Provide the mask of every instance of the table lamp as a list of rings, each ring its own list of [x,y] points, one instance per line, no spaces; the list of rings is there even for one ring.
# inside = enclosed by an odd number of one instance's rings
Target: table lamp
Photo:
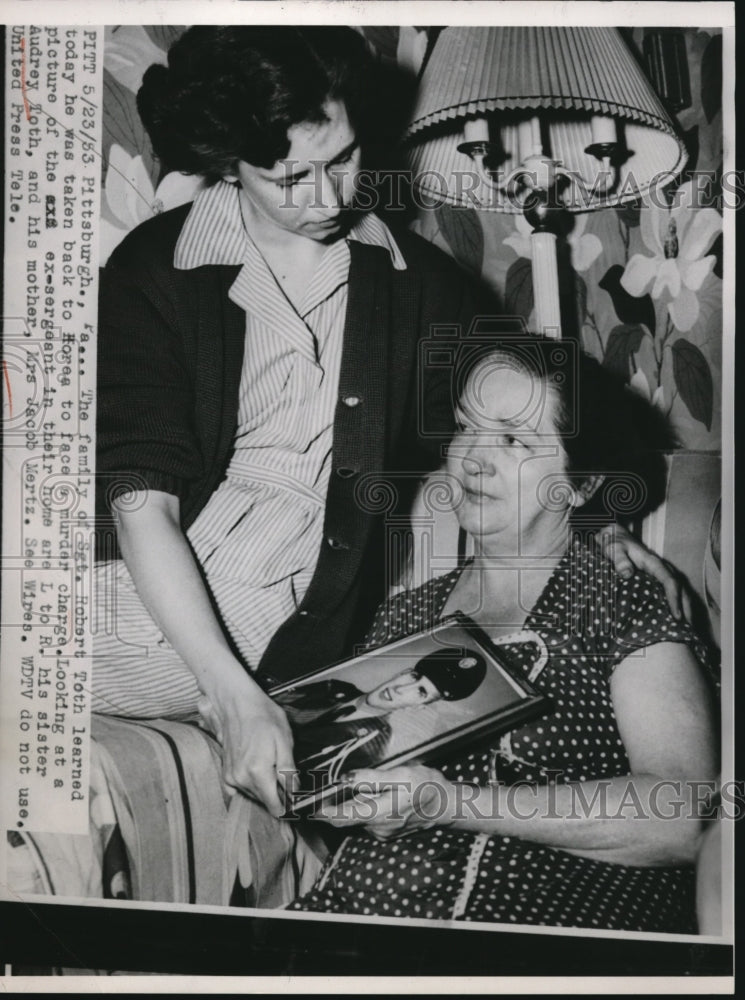
[[[524,213],[530,225],[537,329],[555,338],[561,336],[556,241],[563,213],[588,211],[635,201],[653,190],[661,198],[661,189],[676,177],[688,157],[670,119],[617,28],[530,26],[526,27],[452,27],[441,31],[421,77],[415,109],[407,133],[409,160],[418,192],[432,204],[443,203],[505,213]]]

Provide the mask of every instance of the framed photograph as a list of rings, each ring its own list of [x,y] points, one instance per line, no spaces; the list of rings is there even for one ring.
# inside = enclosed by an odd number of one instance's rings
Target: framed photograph
[[[407,637],[272,690],[272,696],[285,710],[293,727],[300,786],[292,811],[305,812],[318,805],[322,799],[338,794],[343,776],[358,767],[390,768],[408,762],[434,763],[461,746],[496,736],[549,710],[549,699],[534,690],[510,664],[509,653],[497,647],[469,617],[456,612],[434,628]],[[542,641],[533,632],[526,632],[520,641],[530,643]]]

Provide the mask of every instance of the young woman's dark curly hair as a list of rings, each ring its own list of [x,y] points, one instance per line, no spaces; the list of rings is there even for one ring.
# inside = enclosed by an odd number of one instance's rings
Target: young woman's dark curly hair
[[[154,151],[168,169],[202,174],[214,180],[232,172],[239,159],[266,169],[288,153],[287,128],[302,122],[322,122],[325,118],[323,107],[329,98],[344,102],[350,122],[362,142],[372,118],[369,95],[374,94],[373,61],[360,34],[347,27],[195,26],[189,29],[170,47],[167,67],[155,64],[146,71],[137,98],[138,110],[151,139]]]

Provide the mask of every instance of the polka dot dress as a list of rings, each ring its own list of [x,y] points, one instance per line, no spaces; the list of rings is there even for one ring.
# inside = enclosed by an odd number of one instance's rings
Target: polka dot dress
[[[588,859],[513,836],[476,834],[437,827],[382,844],[361,831],[346,838],[312,891],[289,908],[340,913],[681,933],[695,933],[693,868],[631,867]],[[646,646],[661,641],[687,642],[702,661],[706,654],[691,631],[671,617],[661,586],[641,572],[624,581],[596,551],[577,541],[557,568],[523,627],[540,635],[550,656],[534,685],[551,699],[551,713],[510,732],[494,749],[463,753],[440,767],[450,781],[486,784],[491,777],[507,784],[573,782],[629,774],[629,763],[612,708],[609,679],[616,664]],[[370,648],[434,624],[461,572],[456,571],[394,598],[380,608],[368,639]],[[534,643],[513,644],[513,664],[526,678],[538,653]]]

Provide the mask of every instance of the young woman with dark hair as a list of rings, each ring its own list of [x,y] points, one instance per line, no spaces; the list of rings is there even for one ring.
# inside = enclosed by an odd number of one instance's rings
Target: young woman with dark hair
[[[215,181],[231,173],[239,160],[268,170],[287,156],[290,146],[288,129],[301,123],[318,124],[326,121],[325,105],[330,101],[344,104],[352,131],[361,144],[368,137],[375,119],[375,65],[360,34],[347,28],[319,27],[292,28],[207,26],[190,28],[170,49],[167,66],[155,64],[146,71],[137,99],[139,113],[152,141],[154,152],[168,168],[202,175]]]

